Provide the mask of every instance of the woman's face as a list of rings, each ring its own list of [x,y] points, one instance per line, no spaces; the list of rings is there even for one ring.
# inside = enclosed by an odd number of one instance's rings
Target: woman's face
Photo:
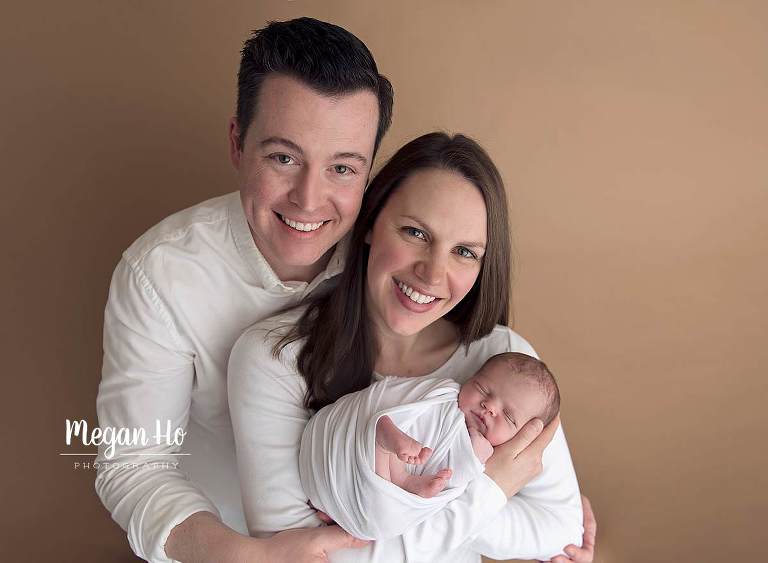
[[[478,188],[456,172],[439,169],[427,169],[415,172],[405,179],[385,204],[366,240],[371,245],[367,273],[367,302],[374,325],[399,335],[413,335],[445,315],[462,300],[472,287],[480,271],[487,239],[485,202]]]

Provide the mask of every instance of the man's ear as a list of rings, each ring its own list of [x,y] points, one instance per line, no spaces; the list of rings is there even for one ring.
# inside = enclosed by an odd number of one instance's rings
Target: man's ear
[[[240,162],[242,155],[242,148],[240,144],[240,133],[236,118],[237,117],[231,117],[229,121],[229,130],[228,134],[230,159],[233,166],[238,171],[240,167]]]

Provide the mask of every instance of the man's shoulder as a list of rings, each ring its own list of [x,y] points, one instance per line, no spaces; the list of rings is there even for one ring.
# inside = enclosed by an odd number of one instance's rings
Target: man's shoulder
[[[229,210],[234,200],[238,199],[238,191],[212,198],[195,205],[172,214],[149,229],[124,251],[124,256],[132,264],[139,263],[155,250],[166,248],[182,248],[190,245],[190,237],[201,236],[216,236],[217,229],[220,235],[226,236],[225,230],[229,220]]]

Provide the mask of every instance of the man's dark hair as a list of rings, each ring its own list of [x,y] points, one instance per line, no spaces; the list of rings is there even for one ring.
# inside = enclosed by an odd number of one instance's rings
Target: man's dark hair
[[[335,96],[366,90],[373,92],[379,100],[379,118],[374,150],[374,155],[391,123],[393,100],[393,89],[387,78],[379,74],[374,58],[363,42],[341,27],[314,19],[304,17],[284,22],[271,22],[263,29],[255,30],[250,38],[244,43],[238,75],[237,122],[239,133],[239,148],[243,146],[248,129],[253,119],[262,82],[270,74],[280,74],[296,78],[322,95]]]

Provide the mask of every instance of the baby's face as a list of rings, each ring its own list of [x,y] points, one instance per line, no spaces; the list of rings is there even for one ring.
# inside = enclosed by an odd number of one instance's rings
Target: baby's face
[[[494,446],[508,441],[530,420],[543,412],[546,406],[546,399],[538,384],[525,377],[510,375],[502,360],[486,365],[461,387],[458,399],[458,406],[465,416],[467,427],[477,429]]]

